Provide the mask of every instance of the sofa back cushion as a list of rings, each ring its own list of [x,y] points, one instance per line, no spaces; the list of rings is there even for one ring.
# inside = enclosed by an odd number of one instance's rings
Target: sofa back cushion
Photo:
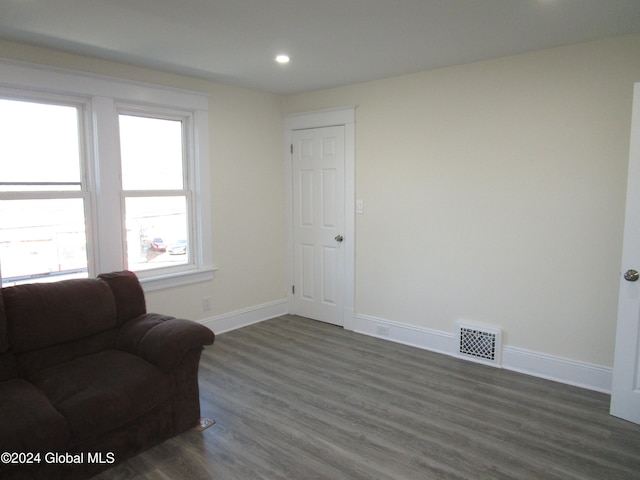
[[[87,338],[92,338],[106,331],[114,329],[117,320],[115,300],[110,288],[105,282],[94,279],[76,279],[49,283],[22,285],[4,288],[3,293],[9,344],[14,354],[18,355],[65,344],[73,344]]]
[[[2,289],[0,289],[0,354],[7,351],[9,347],[7,332],[7,327],[6,316],[3,299],[2,293]]]
[[[118,323],[118,327],[132,319],[140,316],[146,313],[146,303],[143,289],[135,273],[128,271],[121,271],[117,272],[98,274],[98,278],[108,284],[115,298]]]
[[[6,316],[2,294],[2,289],[0,289],[0,382],[16,377],[16,372],[15,363],[13,355],[9,350],[9,344],[8,337]]]

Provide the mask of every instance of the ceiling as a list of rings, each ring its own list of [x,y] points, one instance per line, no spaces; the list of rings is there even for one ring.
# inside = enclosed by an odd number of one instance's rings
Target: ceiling
[[[640,0],[0,0],[0,38],[149,67],[280,94],[298,93],[372,80],[630,33],[640,32]],[[286,53],[292,58],[288,65],[279,65],[273,60],[278,53]]]

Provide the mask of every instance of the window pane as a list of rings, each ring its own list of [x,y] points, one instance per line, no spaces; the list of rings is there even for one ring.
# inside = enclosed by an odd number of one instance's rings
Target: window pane
[[[119,115],[122,173],[123,190],[161,190],[170,189],[179,190],[183,188],[183,152],[182,125],[181,121],[126,115]]]
[[[78,107],[54,105],[0,99],[0,130],[2,137],[0,144],[0,191],[49,190],[80,190],[81,174],[80,166],[79,115]]]
[[[87,260],[83,199],[47,199],[45,200],[0,200],[0,257],[3,286],[46,278],[57,279],[74,276],[87,277]]]
[[[127,254],[129,270],[137,271],[190,263],[190,254],[188,246],[187,206],[186,196],[173,196],[171,197],[144,197],[126,198]]]

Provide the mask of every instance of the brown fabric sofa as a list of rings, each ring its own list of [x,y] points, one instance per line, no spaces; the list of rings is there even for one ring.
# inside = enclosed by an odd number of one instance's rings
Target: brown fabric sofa
[[[96,279],[82,279],[2,288],[0,296],[0,455],[0,479],[43,478],[86,478],[196,425],[200,415],[198,369],[202,346],[214,343],[214,332],[198,323],[147,312],[143,290],[136,276],[129,271],[101,275]]]

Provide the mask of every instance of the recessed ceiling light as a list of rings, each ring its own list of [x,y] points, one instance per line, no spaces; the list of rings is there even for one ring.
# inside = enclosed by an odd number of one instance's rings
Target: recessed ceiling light
[[[289,55],[281,54],[275,57],[275,61],[281,64],[284,64],[289,63],[290,59]]]

